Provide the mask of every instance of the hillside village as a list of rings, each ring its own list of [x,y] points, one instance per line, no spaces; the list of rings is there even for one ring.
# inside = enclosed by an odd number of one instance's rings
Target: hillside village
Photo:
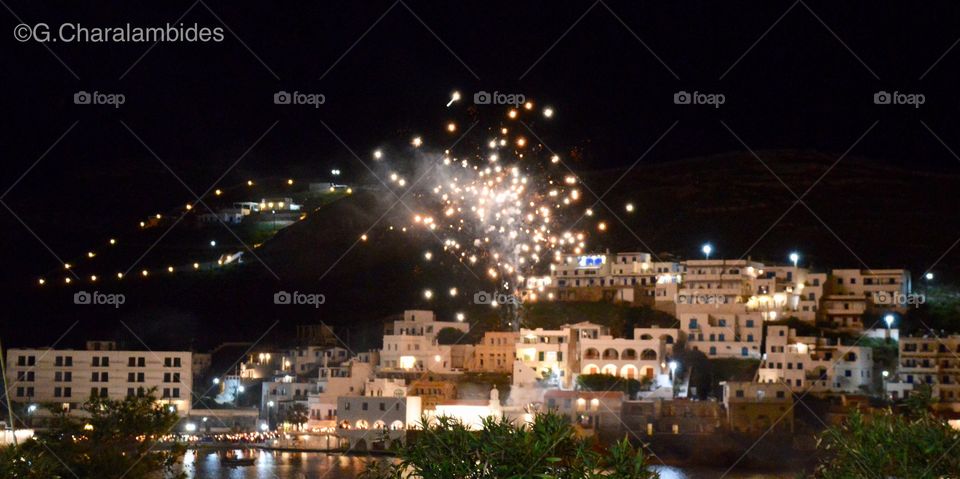
[[[297,326],[296,341],[284,348],[251,346],[232,367],[220,375],[212,365],[219,351],[118,351],[114,342],[90,341],[86,350],[10,349],[6,357],[12,399],[22,405],[55,404],[70,412],[90,394],[118,399],[156,388],[160,399],[181,415],[180,434],[274,433],[278,445],[346,450],[386,449],[435,416],[452,416],[478,429],[482,418],[492,415],[527,421],[538,411],[554,410],[569,416],[583,434],[609,439],[628,434],[645,443],[724,434],[750,435],[803,433],[808,427],[799,421],[813,400],[821,405],[814,415],[824,426],[854,409],[864,410],[904,400],[921,388],[930,391],[943,418],[960,427],[960,335],[900,335],[900,327],[911,308],[923,306],[924,295],[914,291],[912,274],[904,269],[812,271],[797,264],[765,264],[747,259],[703,259],[660,262],[649,253],[627,252],[558,256],[547,277],[529,278],[517,296],[493,295],[491,307],[514,301],[520,311],[537,304],[609,303],[645,309],[672,320],[672,324],[645,324],[622,332],[586,318],[557,327],[487,330],[472,344],[466,341],[473,325],[462,316],[440,319],[430,310],[409,310],[383,323],[382,348],[354,352],[331,327],[323,324]],[[42,425],[42,411],[34,419]]]

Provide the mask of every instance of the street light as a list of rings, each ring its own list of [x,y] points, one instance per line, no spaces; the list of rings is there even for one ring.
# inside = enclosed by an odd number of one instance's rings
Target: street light
[[[794,265],[795,269],[796,268],[800,257],[799,253],[795,252],[791,252],[793,253],[790,253],[789,258]]]
[[[675,372],[678,367],[678,362],[674,360],[671,360],[668,364],[669,369],[670,369],[671,377],[672,379],[675,374]]]
[[[927,272],[924,277],[925,277],[925,279],[929,281],[934,279],[934,274],[931,272]]]
[[[342,172],[338,169],[332,169],[331,172],[332,175],[335,176],[339,176],[341,173]]]
[[[887,324],[887,328],[890,329],[895,319],[894,315],[892,314],[888,314],[884,316],[884,320]]]
[[[214,385],[216,385],[220,384],[220,379],[218,378],[213,378],[212,382],[213,382]]]
[[[272,401],[268,401],[267,406],[273,408],[275,404],[274,401],[270,400]]]
[[[713,250],[712,246],[708,243],[707,243],[702,246],[701,250],[704,254],[707,260],[708,259],[710,255]]]

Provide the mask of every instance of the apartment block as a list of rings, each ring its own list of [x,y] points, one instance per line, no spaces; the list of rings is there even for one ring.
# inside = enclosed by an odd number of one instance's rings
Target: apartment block
[[[92,396],[120,400],[128,396],[144,395],[150,388],[155,388],[158,400],[183,415],[189,413],[191,405],[192,379],[192,353],[188,351],[145,351],[117,350],[114,342],[90,342],[86,350],[58,349],[28,349],[14,348],[7,351],[7,380],[11,401],[23,403],[45,403],[60,404],[65,410],[72,411],[76,409]]]
[[[462,348],[438,345],[437,335],[442,329],[451,328],[466,334],[470,326],[462,322],[438,321],[433,311],[417,310],[408,310],[403,313],[402,319],[393,322],[383,340],[383,348],[380,353],[380,369],[385,370],[420,372],[426,371],[437,372],[453,372],[464,368],[470,353]]]
[[[905,384],[904,391],[893,399],[905,397],[911,390],[920,385],[930,386],[933,397],[939,400],[935,407],[944,410],[960,411],[960,334],[943,337],[901,337],[899,344],[899,365],[896,379]]]
[[[758,371],[758,381],[762,383],[783,383],[797,393],[808,391],[821,394],[839,393],[861,393],[863,388],[869,388],[873,383],[873,350],[868,347],[842,345],[835,340],[826,338],[798,336],[795,329],[784,326],[770,326],[767,331],[766,344],[767,351]]]

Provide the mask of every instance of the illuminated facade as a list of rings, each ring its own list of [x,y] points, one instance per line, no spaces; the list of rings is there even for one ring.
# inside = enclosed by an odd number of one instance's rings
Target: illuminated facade
[[[551,284],[548,290],[560,301],[589,301],[604,300],[637,304],[652,304],[655,296],[655,288],[661,276],[680,274],[681,269],[679,263],[654,261],[651,254],[639,252],[625,252],[616,254],[562,255],[557,263],[551,264]]]
[[[8,391],[11,400],[18,403],[55,404],[70,412],[75,411],[92,396],[117,400],[130,396],[142,395],[151,388],[156,388],[157,401],[175,409],[181,416],[189,413],[192,401],[192,353],[188,351],[143,351],[115,350],[115,344],[110,342],[91,342],[86,350],[26,349],[8,349],[6,362]]]
[[[573,373],[579,370],[576,359],[578,331],[568,327],[557,330],[531,329],[521,329],[519,342],[515,344],[517,361],[514,366],[514,382],[528,382],[532,379],[544,380],[549,383],[566,387],[571,387]],[[533,375],[523,373],[533,371]]]
[[[629,379],[650,380],[654,386],[669,386],[670,382],[667,362],[672,354],[673,345],[679,338],[679,330],[664,328],[636,328],[633,334],[633,339],[617,338],[607,335],[594,338],[581,339],[578,345],[581,374],[606,374]]]
[[[901,399],[909,395],[909,391],[920,385],[928,385],[931,389],[931,395],[939,401],[933,406],[938,409],[960,412],[960,334],[943,337],[901,337],[899,344],[899,365],[895,379],[886,385],[888,391],[900,390],[893,399]],[[899,383],[900,387],[890,387]]]
[[[479,344],[475,345],[473,359],[468,362],[467,371],[502,373],[511,373],[516,356],[516,345],[520,339],[520,333],[512,331],[487,331]]]
[[[873,384],[873,352],[871,348],[858,346],[845,346],[832,339],[817,337],[798,337],[795,330],[786,326],[770,326],[767,331],[766,344],[767,351],[758,371],[758,381],[764,383],[782,383],[799,393],[809,391],[813,393],[857,393]]]
[[[337,435],[347,439],[351,449],[360,451],[376,449],[388,449],[394,442],[406,440],[406,429],[419,428],[422,412],[420,397],[398,397],[342,396],[337,399],[337,407],[335,413],[337,420],[336,425]]]
[[[680,318],[681,328],[686,333],[688,347],[702,352],[709,358],[745,358],[759,359],[761,355],[760,349],[763,326],[761,314],[757,313],[744,313],[740,314],[711,312],[709,313],[681,313]]]
[[[432,311],[418,310],[408,310],[403,313],[402,319],[393,322],[390,332],[384,335],[379,365],[382,370],[421,372],[425,371],[440,372],[455,372],[463,369],[468,353],[461,348],[438,345],[436,336],[442,329],[450,328],[466,333],[469,329],[469,324],[458,322],[437,321]]]

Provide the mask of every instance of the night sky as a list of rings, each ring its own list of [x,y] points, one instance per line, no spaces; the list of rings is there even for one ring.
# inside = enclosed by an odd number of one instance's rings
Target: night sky
[[[343,143],[363,157],[382,144],[406,141],[412,134],[437,132],[447,120],[464,120],[444,107],[451,91],[460,90],[468,101],[476,91],[518,93],[556,108],[557,116],[549,131],[541,132],[545,143],[580,153],[572,167],[583,172],[627,167],[656,142],[643,163],[658,164],[746,149],[730,130],[754,151],[792,149],[841,155],[854,145],[850,157],[938,175],[959,174],[960,45],[960,6],[955,2],[542,2],[403,2],[264,2],[48,3],[12,1],[2,13],[3,108],[3,201],[32,231],[5,209],[0,210],[3,256],[0,283],[13,293],[59,265],[52,253],[68,258],[112,231],[128,227],[146,212],[181,204],[190,193],[145,147],[141,140],[196,192],[204,191],[250,147],[256,145],[222,182],[235,184],[249,177],[322,178],[335,166],[350,180],[365,182],[365,170]],[[225,29],[223,43],[46,44],[16,41],[12,33],[19,23],[156,26],[178,22]],[[277,90],[323,93],[327,102],[319,108],[286,108],[272,104]],[[75,91],[123,93],[127,102],[118,109],[73,104]],[[722,93],[727,101],[719,108],[673,104],[675,91]],[[875,92],[923,93],[926,102],[921,106],[873,104]],[[31,305],[8,296],[10,315],[30,315]],[[931,226],[931,234],[947,245],[960,233]],[[917,202],[957,203],[957,197],[917,198]]]

